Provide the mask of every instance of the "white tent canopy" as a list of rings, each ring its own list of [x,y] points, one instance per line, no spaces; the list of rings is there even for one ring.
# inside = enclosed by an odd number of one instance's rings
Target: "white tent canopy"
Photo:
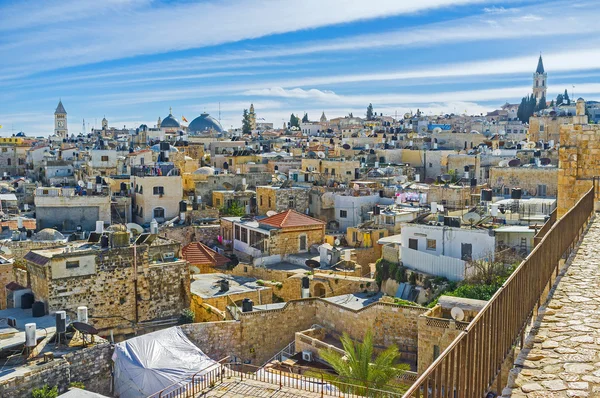
[[[145,398],[163,389],[176,383],[183,384],[190,380],[191,376],[200,371],[205,373],[217,367],[217,362],[211,359],[189,340],[180,327],[173,327],[144,335],[116,344],[113,359],[115,363],[115,396],[121,398]]]

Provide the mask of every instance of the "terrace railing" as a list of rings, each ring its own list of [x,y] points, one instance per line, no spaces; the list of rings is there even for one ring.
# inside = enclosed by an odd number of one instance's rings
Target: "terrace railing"
[[[587,192],[563,217],[553,224],[547,233],[533,250],[464,330],[416,381],[403,397],[460,398],[485,397],[494,384],[499,392],[504,386],[500,371],[508,356],[517,343],[522,343],[527,325],[535,312],[544,300],[544,296],[551,286],[558,273],[561,260],[568,256],[577,243],[594,211],[595,187]]]

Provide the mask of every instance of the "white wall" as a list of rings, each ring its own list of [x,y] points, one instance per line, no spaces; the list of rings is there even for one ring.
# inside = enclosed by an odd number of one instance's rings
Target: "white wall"
[[[335,218],[339,225],[341,231],[345,231],[348,227],[356,226],[362,222],[361,213],[362,206],[373,206],[379,202],[380,198],[378,194],[367,196],[353,196],[335,195],[334,200],[335,214]],[[345,210],[347,215],[345,218],[340,216],[340,211]]]
[[[487,256],[495,252],[495,237],[489,235],[487,230],[468,229],[448,227],[410,224],[402,224],[401,244],[403,248],[409,248],[409,239],[418,239],[418,251],[439,256],[444,256],[461,259],[461,245],[470,243],[472,246],[472,259],[478,259]],[[427,250],[427,242],[428,239],[437,241],[435,250]]]
[[[423,252],[410,249],[406,247],[401,247],[400,252],[400,257],[404,266],[408,268],[432,275],[445,277],[450,280],[455,281],[461,280],[465,278],[466,266],[466,262],[459,259],[445,256],[438,256]]]

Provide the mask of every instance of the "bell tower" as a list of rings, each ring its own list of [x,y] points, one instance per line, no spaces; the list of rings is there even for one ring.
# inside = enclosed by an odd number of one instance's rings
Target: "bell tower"
[[[55,122],[55,132],[54,130],[55,135],[65,138],[68,136],[67,117],[67,113],[61,101],[59,103],[56,109],[54,114]]]
[[[533,94],[536,98],[536,102],[539,102],[542,98],[546,99],[547,85],[547,73],[545,73],[541,53],[540,55],[536,71],[533,76]]]

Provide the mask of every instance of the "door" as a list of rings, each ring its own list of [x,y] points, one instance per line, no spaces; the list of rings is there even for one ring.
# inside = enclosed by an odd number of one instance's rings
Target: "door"
[[[468,243],[462,243],[461,246],[461,259],[465,261],[470,261],[472,258],[472,244]]]

